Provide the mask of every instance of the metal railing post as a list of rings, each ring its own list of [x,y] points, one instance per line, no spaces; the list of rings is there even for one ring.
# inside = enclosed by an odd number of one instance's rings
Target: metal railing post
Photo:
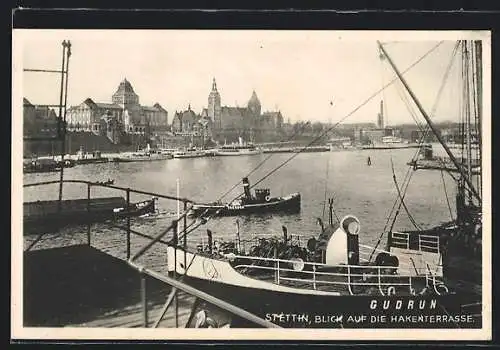
[[[148,326],[148,311],[147,300],[146,279],[146,275],[144,272],[140,272],[141,284],[141,295],[143,311],[143,325],[146,329]]]
[[[381,279],[381,268],[379,265],[377,268],[378,282],[378,284],[379,290],[382,296],[384,296],[384,293],[382,288]]]
[[[351,281],[351,276],[350,265],[347,265],[347,282],[349,294],[352,295],[354,294],[352,290]]]
[[[276,284],[279,284],[279,261],[276,260],[275,266],[276,270],[275,275],[275,280]],[[274,258],[277,259],[278,257],[277,247],[275,244],[274,249]]]
[[[177,279],[177,257],[178,237],[178,221],[173,227],[174,247],[174,268],[173,275],[174,279]],[[178,293],[174,293],[175,319],[175,327],[178,328]]]
[[[314,263],[313,268],[313,289],[315,290],[317,289],[316,282],[316,266]]]
[[[127,242],[127,260],[130,259],[131,250],[130,247],[130,188],[127,188],[126,190],[127,216],[127,240],[126,244]]]
[[[90,247],[91,243],[91,228],[90,211],[91,191],[91,186],[89,182],[87,185],[87,243]]]
[[[184,257],[184,274],[187,275],[187,253],[186,255],[187,247],[187,217],[188,216],[184,215],[183,222],[183,227],[184,225],[183,232],[183,237]],[[187,203],[188,202],[184,201],[184,213],[186,213],[187,209]]]

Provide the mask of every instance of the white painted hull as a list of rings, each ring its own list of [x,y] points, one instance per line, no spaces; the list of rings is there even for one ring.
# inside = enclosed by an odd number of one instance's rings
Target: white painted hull
[[[187,252],[181,249],[177,249],[175,253],[175,247],[168,246],[167,251],[167,264],[169,273],[175,271],[179,274],[185,274],[184,266],[189,266],[187,272],[187,276],[193,278],[232,286],[242,288],[261,290],[291,294],[329,296],[340,296],[339,292],[331,292],[309,289],[294,288],[273,283],[249,277],[241,274],[234,269],[228,261],[215,259]],[[186,265],[183,264],[186,260]]]
[[[173,157],[174,158],[178,159],[187,158],[196,158],[205,157],[206,155],[206,154],[202,152],[201,153],[195,152],[197,153],[178,154],[174,154]]]

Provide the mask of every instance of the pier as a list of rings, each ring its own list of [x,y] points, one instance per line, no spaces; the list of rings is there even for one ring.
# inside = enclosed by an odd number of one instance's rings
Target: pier
[[[121,254],[110,254],[99,248],[104,242],[99,242],[105,235],[93,235],[91,222],[87,222],[87,229],[76,229],[72,243],[57,247],[41,248],[39,243],[49,232],[40,231],[38,237],[25,236],[25,247],[23,255],[23,327],[143,327],[162,328],[277,327],[276,325],[231,304],[195,288],[183,282],[185,272],[168,274],[159,266],[150,266],[141,259],[155,244],[162,245],[169,243],[164,236],[171,235],[177,240],[187,232],[186,218],[189,200],[182,198],[138,191],[127,188],[75,180],[63,180],[62,182],[85,183],[89,186],[103,186],[126,192],[125,206],[129,204],[130,192],[184,202],[183,214],[159,235],[155,237],[130,229],[130,216],[125,224],[110,222],[110,226],[124,233]],[[131,237],[143,237],[146,243],[137,250],[132,249]],[[42,182],[35,184],[25,184],[23,187],[44,186],[55,182]],[[176,231],[183,225],[182,231]]]
[[[150,276],[145,276],[146,295],[141,295],[141,274],[130,266],[126,262],[87,245],[76,245],[66,247],[38,250],[24,253],[24,326],[31,327],[152,327],[161,315],[166,298],[172,290],[171,286]],[[155,327],[191,327],[194,312],[199,310],[195,306],[196,298],[185,292],[178,292],[177,303],[161,319]],[[232,317],[212,306],[209,312],[222,325],[230,323]],[[146,313],[143,303],[147,299],[147,309]],[[205,302],[204,309],[209,306]]]

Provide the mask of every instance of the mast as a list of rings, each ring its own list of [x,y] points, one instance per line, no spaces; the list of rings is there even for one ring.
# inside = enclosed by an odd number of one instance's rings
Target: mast
[[[477,139],[478,149],[477,153],[478,159],[481,162],[482,156],[482,128],[481,124],[482,118],[482,45],[481,40],[474,41],[475,60],[476,82],[475,87],[476,91],[477,105],[477,116],[476,121]],[[482,176],[482,171],[479,171],[478,178],[478,191],[481,192]],[[480,162],[479,165],[481,166]]]
[[[420,102],[412,91],[404,78],[397,68],[388,54],[380,42],[381,41],[377,41],[378,46],[383,53],[386,58],[400,80],[405,87],[411,97],[419,110],[425,119],[427,123],[446,152],[466,182],[469,188],[471,193],[480,201],[480,197],[477,191],[473,185],[470,177],[468,177],[464,170],[462,165],[458,161],[444,141],[442,137],[437,129],[422,106]]]
[[[470,59],[469,55],[468,44],[466,40],[463,40],[462,43],[463,54],[464,86],[465,101],[464,102],[464,124],[465,141],[466,145],[465,149],[466,153],[466,161],[467,177],[472,180],[472,167],[471,134],[471,95],[470,86],[471,76],[469,60]],[[468,199],[469,205],[472,201],[472,196],[469,191]]]

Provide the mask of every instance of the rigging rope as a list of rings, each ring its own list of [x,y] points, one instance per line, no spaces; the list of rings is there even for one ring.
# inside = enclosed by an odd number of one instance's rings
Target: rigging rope
[[[326,173],[325,180],[324,195],[323,208],[322,212],[322,216],[323,220],[324,220],[326,205],[327,196],[328,188],[329,169],[329,165],[330,157],[327,158]]]
[[[450,203],[447,192],[445,181],[443,173],[443,170],[440,171],[440,172],[443,185],[444,192],[445,196],[449,211],[451,220],[453,221],[454,220],[452,211]]]
[[[403,195],[402,195],[397,181],[393,163],[392,156],[391,157],[391,166],[393,177],[394,182],[397,190],[399,199],[401,203],[407,214],[410,221],[414,226],[417,230],[421,230],[421,229],[412,216],[409,211],[405,203],[404,202],[404,198],[406,194],[406,190]]]
[[[397,205],[398,205],[399,197],[397,197],[394,202],[392,207],[390,211],[383,229],[378,239],[376,244],[369,257],[369,262],[370,262],[383,237],[386,232],[388,225],[391,220],[391,216],[395,213],[389,232],[391,232],[394,225],[401,206],[401,202],[399,202],[398,210],[394,211]],[[441,95],[444,89],[445,84],[447,80],[453,64],[455,56],[458,51],[459,46],[459,42],[457,42],[454,47],[449,64],[448,65],[439,90],[433,107],[431,111],[431,115],[434,115]],[[415,162],[420,152],[425,139],[430,131],[430,127],[427,125],[421,138],[417,150],[412,158],[411,162]],[[405,176],[403,183],[404,188],[403,192],[405,194],[412,176],[411,167],[409,167]]]

